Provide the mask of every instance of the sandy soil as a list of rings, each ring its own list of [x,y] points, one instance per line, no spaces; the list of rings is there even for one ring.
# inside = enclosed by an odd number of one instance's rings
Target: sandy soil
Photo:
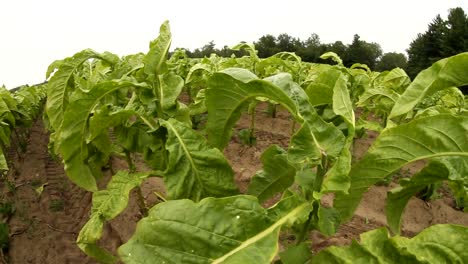
[[[37,121],[32,128],[27,150],[20,160],[14,152],[9,155],[15,162],[15,170],[10,171],[9,178],[16,186],[15,191],[9,191],[3,183],[4,198],[14,203],[16,211],[9,221],[10,229],[10,249],[4,260],[10,263],[96,263],[81,252],[75,243],[79,231],[87,220],[91,204],[91,194],[79,189],[68,180],[64,173],[62,164],[52,159],[47,152],[48,135],[41,122]],[[264,105],[257,109],[256,119],[257,133],[257,144],[253,147],[243,146],[235,132],[230,144],[225,151],[225,155],[231,163],[236,174],[236,182],[243,193],[246,189],[251,178],[261,167],[260,157],[263,150],[271,144],[277,144],[283,147],[288,145],[291,127],[289,116],[285,111],[279,111],[277,118],[271,118],[266,115]],[[311,234],[314,252],[330,245],[341,245],[348,244],[362,232],[386,225],[384,208],[387,191],[397,185],[393,183],[388,186],[374,186],[367,192],[354,217],[350,222],[342,226],[335,236],[327,238],[316,232]],[[428,226],[438,223],[453,223],[468,225],[468,215],[452,208],[453,201],[449,198],[427,202],[415,198],[411,200],[404,216],[402,229],[404,235],[412,236]],[[136,223],[141,217],[136,203],[135,194],[132,194],[129,206],[122,214],[106,225],[103,239],[100,244],[114,253],[118,246],[128,239],[134,231]],[[143,193],[149,205],[155,204],[158,200],[153,191],[164,193],[163,182],[159,179],[153,178],[143,183]],[[358,140],[354,146],[354,154],[357,159],[361,157],[376,137],[376,133],[368,133],[367,137]],[[236,126],[236,131],[248,127],[250,120],[244,116]],[[125,163],[113,158],[113,166],[115,170],[127,168]],[[409,171],[414,171],[421,167],[420,163],[408,168]],[[37,188],[43,186],[43,191],[39,194]],[[105,171],[106,175],[110,176],[110,171]]]

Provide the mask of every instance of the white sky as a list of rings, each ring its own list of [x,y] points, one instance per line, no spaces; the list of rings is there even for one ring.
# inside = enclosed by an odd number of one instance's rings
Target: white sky
[[[266,1],[242,0],[230,1],[200,0],[196,1],[168,0],[164,1],[136,0],[121,1],[87,0],[76,1],[64,0],[0,0],[0,85],[4,84],[9,89],[25,84],[35,84],[44,81],[47,67],[52,61],[70,56],[86,48],[91,48],[99,52],[110,51],[121,56],[141,52],[146,52],[150,41],[157,36],[160,24],[165,20],[169,20],[173,37],[172,48],[185,47],[190,49],[199,48],[213,39],[219,49],[224,45],[232,46],[241,41],[253,42],[266,34],[276,35],[283,33],[306,40],[312,33],[318,33],[323,44],[340,40],[347,44],[351,42],[354,34],[359,34],[364,41],[380,43],[384,52],[404,52],[415,37],[426,30],[428,24],[438,13],[446,20],[448,8],[461,7],[468,13],[468,0],[326,0],[318,1],[308,0]]]

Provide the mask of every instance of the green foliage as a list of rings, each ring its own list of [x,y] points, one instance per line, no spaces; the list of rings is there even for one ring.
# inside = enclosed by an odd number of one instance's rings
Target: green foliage
[[[397,101],[393,107],[391,112],[389,118],[400,116],[409,112],[424,98],[444,89],[466,85],[468,84],[468,76],[462,72],[468,68],[468,53],[466,52],[451,57],[443,59],[435,63],[430,67],[419,74]]]
[[[120,171],[115,174],[105,190],[101,190],[93,193],[92,205],[90,218],[81,230],[77,240],[78,247],[87,254],[99,260],[103,263],[114,263],[118,260],[108,252],[100,247],[96,244],[102,235],[105,222],[111,220],[121,213],[128,205],[130,191],[141,184],[143,180],[149,176],[148,173],[141,173],[131,174],[125,171]]]
[[[97,53],[86,49],[72,57],[52,63],[48,70],[48,75],[57,69],[50,81],[48,92],[50,96],[46,113],[52,132],[53,150],[61,156],[67,174],[72,181],[93,193],[93,204],[90,218],[79,234],[77,244],[85,253],[104,263],[270,263],[278,254],[284,263],[304,263],[312,259],[308,239],[311,229],[328,236],[333,235],[342,223],[350,219],[364,192],[372,185],[413,161],[429,159],[430,165],[410,179],[402,180],[401,188],[390,193],[386,216],[393,232],[398,232],[402,212],[409,198],[428,185],[446,181],[460,202],[467,198],[465,157],[468,157],[467,119],[464,100],[454,86],[465,84],[464,71],[467,59],[464,53],[435,63],[412,82],[401,67],[380,73],[372,72],[376,59],[381,52],[378,45],[361,41],[358,35],[349,47],[335,42],[336,51],[322,54],[323,59],[336,61],[336,66],[305,63],[293,50],[312,51],[322,47],[318,36],[311,36],[306,44],[284,33],[277,38],[265,37],[265,47],[275,42],[280,51],[264,59],[253,44],[241,43],[231,48],[249,56],[225,58],[212,54],[202,59],[189,60],[190,54],[179,50],[168,60],[171,38],[170,25],[166,22],[160,27],[160,35],[151,43],[149,53],[125,56],[121,59],[109,53]],[[261,101],[284,107],[298,126],[292,133],[287,150],[275,145],[266,148],[261,157],[263,168],[252,177],[246,195],[239,195],[232,169],[222,152],[230,142],[234,126],[243,113],[250,114],[251,124],[244,136],[248,144],[253,144],[255,135],[255,106]],[[383,228],[363,236],[361,245],[355,243],[348,249],[330,249],[315,256],[318,260],[329,257],[338,261],[384,259],[416,260],[413,255],[431,239],[425,232],[415,239],[391,238]],[[98,246],[105,224],[121,213],[127,206],[134,188],[143,217],[131,239],[119,248],[117,257]],[[163,177],[167,199],[147,210],[140,186],[146,177]],[[370,128],[382,132],[364,157],[352,165],[352,147],[356,131]],[[99,190],[102,171],[113,155],[126,158],[129,170],[116,172],[105,188]],[[294,232],[296,245],[279,252],[278,240],[281,229]],[[6,125],[17,121],[11,117],[11,102],[6,94],[0,102],[0,114]],[[376,121],[363,120],[356,122],[354,110],[358,106],[363,109],[362,119],[371,114],[377,117]],[[336,196],[332,207],[325,206],[321,198],[329,192]],[[207,116],[206,130],[199,132],[192,129],[193,125],[200,126],[200,116]],[[270,209],[260,206],[273,197],[280,198]],[[452,236],[458,227],[437,227]],[[187,105],[177,99],[185,92],[188,96]],[[202,50],[208,52],[216,51],[213,42]],[[148,166],[135,166],[135,160],[141,158]],[[402,247],[408,247],[408,253],[399,256]],[[395,121],[387,117],[407,117]],[[341,60],[343,45],[346,51]]]
[[[304,221],[311,209],[308,203],[301,203],[297,201],[286,211],[280,212],[273,207],[269,210],[263,209],[253,196],[234,196],[225,198],[206,198],[197,203],[187,200],[171,201],[159,204],[151,209],[148,217],[141,220],[133,237],[125,244],[119,248],[119,254],[124,262],[131,263],[165,262],[170,263],[270,263],[276,254],[278,249],[277,241],[280,230],[282,226]],[[180,243],[183,236],[184,243]]]
[[[344,62],[345,66],[350,66],[355,63],[360,63],[365,64],[371,68],[371,69],[375,69],[376,64],[377,60],[382,54],[382,50],[379,44],[375,43],[369,43],[365,41],[361,40],[359,35],[355,34],[352,43],[348,47],[346,51]]]
[[[259,200],[259,202],[263,202],[272,197],[277,193],[284,191],[293,184],[296,171],[294,167],[287,162],[287,152],[277,145],[272,145],[262,153],[261,159],[263,166],[263,170],[258,171],[254,176],[248,188],[247,194],[256,196]]]
[[[351,185],[347,194],[339,194],[335,197],[334,206],[337,208],[344,220],[349,219],[358,205],[365,191],[379,180],[390,174],[405,165],[418,160],[438,157],[443,156],[468,156],[468,137],[466,132],[468,124],[468,117],[457,117],[450,115],[437,115],[424,118],[417,119],[405,124],[384,130],[378,137],[364,157],[353,166],[349,174],[351,181]]]
[[[245,145],[250,146],[254,146],[256,143],[256,138],[252,129],[246,128],[248,129],[241,129],[238,133],[240,139],[242,144]]]
[[[167,121],[160,120],[161,125],[167,129],[168,133],[168,137],[165,146],[169,154],[167,168],[164,174],[164,179],[168,192],[169,199],[179,199],[188,198],[197,201],[206,197],[221,197],[237,194],[237,188],[234,184],[233,177],[233,172],[230,166],[222,154],[218,149],[208,147],[204,138],[182,123],[174,119],[170,119]]]
[[[452,225],[434,225],[424,230],[415,237],[410,239],[398,236],[393,237],[389,237],[388,231],[384,228],[377,229],[360,235],[360,243],[353,241],[350,246],[342,247],[333,246],[320,252],[312,258],[313,263],[347,263],[353,261],[359,263],[460,263],[465,263],[468,258],[465,248],[468,237],[468,228],[462,226]]]
[[[408,64],[408,74],[413,78],[421,71],[442,58],[449,57],[468,50],[468,43],[467,39],[468,33],[468,27],[466,26],[468,22],[468,17],[461,7],[457,7],[449,10],[448,20],[443,20],[439,15],[428,25],[428,29],[423,33],[418,35],[416,39],[411,43],[408,52],[409,57]]]
[[[407,59],[405,55],[401,53],[391,52],[387,53],[384,53],[377,63],[376,68],[377,71],[384,71],[391,70],[395,68],[401,68],[405,69],[407,66]]]

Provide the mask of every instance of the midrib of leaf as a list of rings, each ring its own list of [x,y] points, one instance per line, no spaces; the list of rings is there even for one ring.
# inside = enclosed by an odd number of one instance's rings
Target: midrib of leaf
[[[164,53],[166,54],[171,44],[172,40],[171,41],[171,36],[169,36],[169,41],[167,41],[165,46],[164,49]],[[160,69],[162,64],[163,64],[164,61],[165,63],[165,56],[161,56],[161,58],[158,63],[157,66],[158,71]]]
[[[159,99],[159,102],[160,106],[161,110],[160,108],[161,113],[159,113],[159,115],[163,116],[162,110],[163,112],[164,98],[164,94],[162,82],[162,77],[160,74],[158,77]]]
[[[173,126],[169,122],[165,122],[165,125],[169,126],[178,140],[179,140],[180,144],[182,147],[195,173],[194,173],[196,178],[198,182],[202,183],[202,182],[199,175],[199,171],[198,171],[191,155],[188,149],[187,148],[185,143],[182,138]],[[202,188],[203,193],[204,192],[204,188]]]
[[[277,228],[281,226],[285,223],[291,218],[302,212],[306,208],[310,205],[306,202],[296,208],[283,217],[268,228],[256,235],[248,239],[242,243],[240,245],[221,257],[213,261],[212,264],[217,264],[221,263],[233,255],[242,250],[259,241],[271,233]]]
[[[155,130],[156,128],[151,124],[149,120],[145,119],[147,118],[142,115],[138,115],[143,121],[143,122],[151,128],[151,130]]]
[[[410,163],[420,160],[427,159],[444,156],[467,156],[468,158],[468,152],[439,152],[439,153],[428,155],[423,156],[419,156],[418,158],[408,161],[402,166],[404,166],[408,165]]]

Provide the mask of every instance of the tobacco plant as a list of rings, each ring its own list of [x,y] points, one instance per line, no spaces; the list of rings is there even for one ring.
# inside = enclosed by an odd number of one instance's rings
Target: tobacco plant
[[[341,65],[325,67],[313,78],[295,76],[282,72],[260,77],[250,70],[236,67],[209,69],[203,95],[208,117],[206,128],[207,139],[191,128],[189,108],[176,99],[191,76],[184,79],[176,74],[177,67],[169,67],[167,60],[171,39],[168,22],[161,26],[159,37],[151,42],[149,52],[120,58],[114,55],[86,50],[52,64],[48,72],[56,70],[49,83],[46,116],[50,123],[53,150],[62,157],[67,175],[75,183],[93,193],[91,216],[77,238],[78,246],[87,254],[104,263],[114,263],[120,260],[126,263],[269,263],[276,259],[285,263],[305,263],[311,260],[322,260],[332,256],[337,262],[349,260],[360,254],[368,261],[378,259],[423,261],[423,257],[438,255],[451,260],[467,258],[457,243],[468,237],[466,228],[454,226],[434,227],[409,241],[399,237],[388,238],[388,232],[382,229],[363,235],[360,247],[355,244],[346,249],[329,249],[313,257],[308,246],[310,230],[318,230],[326,235],[333,235],[341,225],[351,218],[365,190],[410,162],[429,158],[430,164],[389,196],[388,211],[389,224],[393,233],[398,233],[401,214],[408,200],[421,186],[433,181],[448,180],[452,188],[461,195],[466,195],[466,166],[460,167],[468,156],[468,116],[459,114],[442,114],[416,117],[407,114],[425,97],[437,91],[467,84],[468,80],[461,69],[468,69],[468,52],[438,62],[418,76],[398,98],[388,114],[386,126],[365,156],[353,165],[350,149],[356,132],[353,88],[362,86],[367,70],[347,69]],[[246,194],[240,194],[234,183],[233,171],[222,152],[229,143],[234,126],[244,110],[255,100],[268,100],[282,105],[299,126],[291,136],[287,150],[273,144],[265,150],[261,157],[263,169],[254,174]],[[97,246],[106,222],[114,218],[127,207],[131,189],[136,189],[144,217],[139,221],[133,237],[120,247],[116,256]],[[147,210],[139,187],[147,177],[163,177],[166,189],[166,200]],[[112,155],[125,157],[130,169],[116,172],[103,189],[98,189],[102,167],[107,165]],[[295,235],[295,244],[279,252],[279,234],[287,230]],[[138,154],[153,170],[139,172],[132,162]],[[335,195],[333,207],[325,206],[321,200],[328,192]],[[436,235],[461,236],[456,239],[435,242],[429,231]],[[261,204],[279,194],[280,198],[268,209]],[[437,251],[426,250],[440,242],[446,247]],[[205,66],[195,66],[188,72],[192,74]],[[258,69],[259,63],[250,69]],[[300,86],[307,83],[306,89]]]

